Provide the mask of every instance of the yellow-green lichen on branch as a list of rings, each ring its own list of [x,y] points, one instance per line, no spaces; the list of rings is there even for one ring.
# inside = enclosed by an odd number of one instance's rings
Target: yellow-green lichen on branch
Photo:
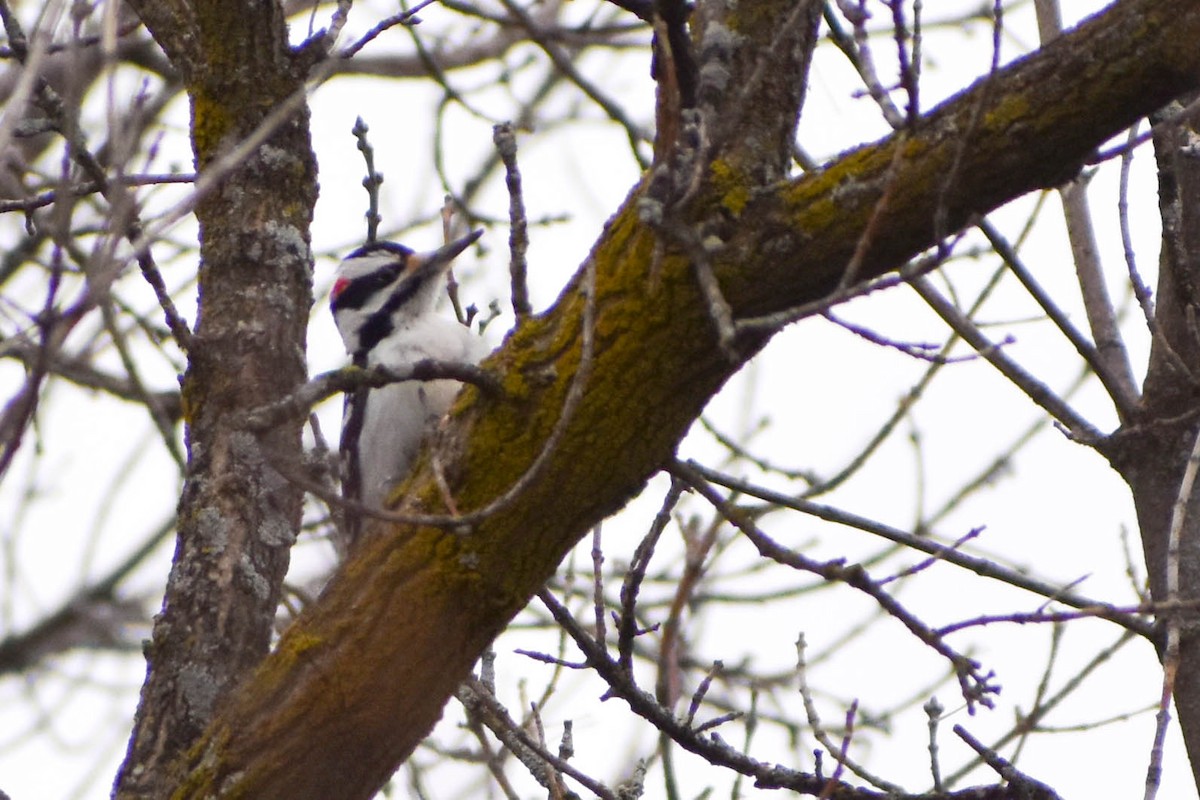
[[[229,738],[229,730],[223,726],[217,726],[212,728],[192,745],[178,763],[188,769],[182,781],[172,796],[172,800],[182,800],[186,798],[198,798],[215,796],[216,792],[212,784],[216,774],[216,760],[224,750]]]
[[[828,168],[802,176],[782,192],[782,199],[789,213],[790,223],[798,230],[808,231],[827,229],[868,213],[881,194],[885,177],[894,160],[894,141],[885,140],[878,143],[867,145],[843,154]]]
[[[1029,123],[1031,119],[1032,102],[1025,92],[1013,92],[1001,96],[995,104],[989,107],[983,117],[983,127],[993,135],[1003,135],[1015,125],[1022,123]]]
[[[296,657],[300,657],[324,644],[324,638],[310,633],[305,633],[290,637],[287,642],[287,652]]]
[[[733,214],[735,217],[740,216],[751,198],[751,189],[749,183],[749,177],[724,159],[716,159],[710,164],[710,169],[713,185],[720,200],[721,207]]]
[[[198,166],[201,168],[216,156],[223,142],[235,125],[235,121],[231,112],[227,105],[211,96],[202,86],[193,86],[190,90],[193,146]]]

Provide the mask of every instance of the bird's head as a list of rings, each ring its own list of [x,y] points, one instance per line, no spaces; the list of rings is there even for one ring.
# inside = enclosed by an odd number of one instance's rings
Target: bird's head
[[[402,245],[389,242],[373,242],[351,252],[340,264],[330,296],[330,305],[333,317],[348,353],[358,359],[398,328],[432,310],[444,275],[455,258],[482,235],[483,230],[477,230],[433,251],[419,254]]]

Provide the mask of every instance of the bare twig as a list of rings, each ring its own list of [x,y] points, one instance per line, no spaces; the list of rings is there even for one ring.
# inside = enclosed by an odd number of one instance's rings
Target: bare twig
[[[859,74],[869,94],[878,106],[886,122],[895,130],[905,126],[905,117],[894,104],[879,78],[876,70],[868,41],[865,24],[868,17],[864,3],[856,5],[849,0],[839,0],[838,4],[844,17],[852,24],[853,35],[846,33],[829,4],[825,6],[824,15],[831,38]]]
[[[856,298],[865,296],[909,282],[917,276],[926,274],[941,266],[953,247],[952,243],[939,248],[937,252],[920,258],[907,265],[900,272],[835,290],[824,298],[780,311],[756,317],[745,317],[737,320],[738,332],[772,332],[811,316],[823,313],[830,308]]]
[[[883,177],[883,190],[873,207],[866,225],[856,241],[853,253],[840,278],[837,291],[845,291],[857,283],[861,266],[874,241],[879,224],[888,210],[893,189],[897,186],[895,178],[902,164],[906,149],[903,145],[903,140],[907,139],[907,131],[903,130],[898,134],[900,141],[896,147],[886,173]]]
[[[893,794],[903,794],[902,788],[871,773],[855,760],[851,759],[845,749],[837,746],[830,736],[819,715],[808,678],[807,640],[804,634],[800,632],[795,643],[797,659],[796,664],[796,674],[797,688],[801,696],[806,720],[815,739],[836,760],[838,772],[844,766],[860,777],[886,792]]]
[[[679,501],[685,487],[681,481],[672,478],[671,486],[664,498],[662,505],[648,531],[636,547],[620,591],[621,609],[618,625],[618,662],[622,669],[631,670],[634,641],[640,631],[637,624],[636,605],[638,595],[657,542],[671,519],[671,512]]]
[[[877,602],[884,611],[902,623],[914,636],[948,660],[953,667],[969,710],[973,713],[975,703],[991,708],[997,688],[991,681],[992,675],[982,673],[980,664],[950,648],[937,633],[901,605],[872,579],[861,565],[848,565],[840,560],[821,562],[778,544],[752,523],[737,509],[715,492],[700,473],[687,464],[676,462],[670,469],[710,503],[754,545],[762,556],[794,569],[818,575],[828,581],[843,583],[864,593]]]
[[[532,311],[528,294],[526,253],[528,246],[527,222],[523,196],[521,176],[517,162],[517,147],[514,126],[510,123],[503,123],[493,126],[493,139],[496,149],[505,167],[506,181],[509,197],[509,219],[510,225],[509,244],[510,256],[511,300],[517,324],[521,323]]]
[[[991,750],[998,750],[1020,736],[1031,726],[1035,725],[1081,686],[1090,675],[1133,639],[1133,634],[1126,630],[1114,643],[1098,652],[1064,684],[1062,688],[1038,707],[1027,712],[1023,717],[1012,729],[992,743]],[[952,774],[944,778],[945,785],[954,785],[985,760],[981,757],[963,765]]]
[[[175,421],[159,403],[158,396],[147,389],[142,381],[140,373],[125,336],[118,327],[115,313],[111,303],[106,302],[99,304],[103,321],[129,380],[129,384],[137,394],[138,400],[145,406],[166,449],[182,472],[187,462],[176,438]]]
[[[831,310],[827,310],[821,315],[837,326],[873,344],[896,350],[913,358],[937,364],[958,363],[978,359],[978,355],[974,354],[952,357],[944,354],[948,348],[944,345],[931,342],[909,342],[899,341],[880,334],[863,325],[851,322],[837,315]]]
[[[607,639],[607,628],[605,610],[604,581],[603,569],[604,559],[602,544],[602,525],[595,525],[592,531],[592,544],[591,553],[593,578],[592,591],[593,612],[595,621],[595,638],[597,642],[605,643]]]
[[[722,352],[731,363],[738,363],[743,357],[737,348],[737,331],[731,307],[724,296],[712,266],[709,255],[701,243],[688,249],[697,282],[701,289],[709,310],[709,315],[717,331],[718,342]]]
[[[360,38],[340,51],[337,55],[340,60],[348,60],[352,58],[368,44],[384,32],[398,25],[411,25],[418,21],[416,15],[437,0],[422,0],[412,8],[388,17],[378,23]]]
[[[441,379],[451,379],[475,385],[485,392],[498,394],[503,391],[495,376],[471,364],[430,359],[423,359],[403,369],[393,369],[383,366],[377,366],[367,369],[351,366],[318,375],[292,394],[276,402],[245,412],[242,426],[249,430],[264,431],[292,418],[306,414],[314,405],[331,396],[358,388],[376,388],[403,381],[427,381]]]
[[[607,787],[576,769],[569,762],[548,750],[543,743],[535,740],[512,718],[487,687],[473,676],[462,684],[456,694],[461,703],[479,718],[526,767],[534,778],[548,789],[552,782],[546,766],[569,776],[597,796],[609,800],[617,800],[616,795]]]
[[[65,187],[65,191],[57,188],[14,200],[0,200],[0,214],[18,211],[27,213],[54,204],[65,195],[74,198],[100,192],[104,187],[101,182],[89,180],[75,183]],[[113,177],[110,181],[124,187],[161,185],[166,184],[189,184],[194,182],[195,176],[189,172],[179,174],[138,174]]]
[[[632,154],[643,170],[650,166],[640,151],[639,145],[643,142],[650,141],[651,137],[629,118],[625,111],[606,95],[578,70],[573,60],[554,42],[547,37],[543,28],[524,8],[511,0],[501,0],[502,5],[524,28],[532,41],[540,47],[560,71],[626,132]]]
[[[1147,638],[1154,637],[1154,627],[1148,620],[1125,613],[1113,606],[1066,591],[1062,587],[1039,580],[1022,571],[1008,569],[986,559],[968,555],[935,541],[929,535],[917,536],[849,512],[772,491],[718,472],[693,461],[688,461],[687,466],[705,479],[745,495],[755,497],[777,506],[791,508],[831,522],[846,525],[932,555],[948,563],[957,565],[984,577],[990,577],[1077,609],[1109,609],[1096,615],[1115,623],[1135,634]]]
[[[1119,365],[1103,357],[1102,353],[1086,339],[1054,300],[1039,284],[1014,249],[990,222],[983,220],[977,226],[984,234],[996,252],[1051,320],[1070,342],[1077,352],[1095,372],[1112,399],[1121,420],[1127,419],[1137,406],[1139,393],[1130,375],[1124,374]]]
[[[0,641],[0,673],[24,670],[44,657],[59,652],[52,644],[70,640],[63,632],[79,625],[97,605],[118,602],[116,589],[127,576],[159,547],[175,529],[175,520],[173,516],[154,531],[135,549],[103,577],[77,591],[60,606],[23,632],[10,635]]]
[[[937,629],[938,635],[946,635],[975,627],[986,626],[998,623],[1033,624],[1051,623],[1055,624],[1082,619],[1097,618],[1110,618],[1114,615],[1121,614],[1137,617],[1145,615],[1170,613],[1182,610],[1194,610],[1200,607],[1200,600],[1189,602],[1180,601],[1157,603],[1142,603],[1132,606],[1114,606],[1106,604],[1069,611],[1052,612],[1043,609],[1033,612],[986,615],[982,615],[943,626]]]
[[[144,402],[147,389],[134,384],[132,380],[105,372],[93,366],[87,358],[60,351],[49,355],[44,367],[50,374],[58,376],[80,387],[102,391],[120,399],[135,402]],[[41,348],[26,336],[8,338],[0,343],[0,358],[13,358],[32,370],[37,362]],[[172,422],[177,422],[183,413],[179,390],[152,392],[151,399]]]
[[[1150,130],[1129,138],[1125,144],[1098,152],[1087,163],[1091,165],[1099,164],[1117,157],[1122,157],[1143,144],[1151,140],[1155,134],[1175,125],[1185,118],[1200,110],[1200,97],[1185,106],[1177,102],[1172,103],[1168,108],[1161,110],[1152,115]]]
[[[1129,182],[1134,150],[1132,146],[1121,155],[1118,201],[1118,217],[1121,235],[1123,252],[1132,289],[1142,311],[1148,330],[1155,336],[1157,329],[1151,291],[1143,279],[1137,266],[1129,223],[1129,209],[1128,200]],[[1129,128],[1127,143],[1132,145],[1138,137],[1139,124]]]
[[[67,141],[69,156],[111,205],[110,226],[135,245],[143,236],[142,225],[137,216],[135,203],[121,180],[110,180],[106,169],[88,148],[81,132],[77,115],[38,73],[35,63],[44,53],[45,36],[36,36],[34,49],[30,51],[19,22],[12,13],[6,1],[0,4],[0,15],[14,53],[25,69],[22,81],[29,80],[34,101],[47,117],[49,125]],[[110,238],[96,254],[95,263],[103,266],[89,274],[87,288],[77,301],[62,317],[54,338],[62,339],[86,312],[102,301],[125,261],[114,257],[116,241]],[[154,291],[172,334],[180,348],[187,351],[191,343],[191,332],[167,291],[148,247],[135,248],[135,258],[143,275]],[[21,115],[13,113],[0,124],[0,151],[5,150],[4,136],[10,131],[9,122]],[[67,181],[58,190],[63,192]]]
[[[696,715],[712,683],[713,679],[721,673],[724,664],[719,660],[715,660],[708,672],[697,687],[692,696],[685,719],[687,725],[692,726],[695,720]]]
[[[1096,446],[1105,440],[1105,435],[1073,409],[1051,389],[1029,373],[984,336],[977,326],[940,293],[929,279],[923,276],[912,279],[912,284],[920,296],[962,337],[1036,404],[1065,426],[1074,439],[1090,446]]]
[[[944,787],[941,776],[939,749],[937,738],[938,727],[945,709],[934,695],[922,706],[928,718],[930,766],[934,792],[944,792]]]
[[[377,240],[378,229],[381,219],[379,212],[379,192],[384,179],[383,175],[375,169],[374,156],[374,150],[368,139],[369,128],[360,115],[352,128],[352,133],[357,141],[357,149],[362,153],[367,173],[361,182],[368,194],[368,209],[365,214],[367,225],[367,233],[365,241],[369,245]]]
[[[459,285],[452,266],[447,272],[446,287],[446,293],[458,322],[469,328],[477,310],[472,304],[464,312],[459,295]],[[457,205],[451,194],[447,193],[443,199],[443,203],[440,213],[444,244],[450,244],[455,238],[453,231]]]
[[[951,729],[982,757],[981,758],[1007,782],[1021,792],[1020,796],[1035,800],[1056,800],[1059,796],[1047,785],[1030,777],[1013,767],[1011,763],[1001,757],[993,750],[985,746],[972,736],[960,725],[956,725]]]
[[[1119,409],[1127,415],[1137,404],[1139,394],[1129,355],[1117,323],[1117,315],[1107,288],[1086,195],[1087,180],[1080,179],[1060,189],[1065,221],[1085,310],[1096,346],[1097,361],[1103,364],[1107,378],[1105,382]],[[1040,39],[1043,45],[1061,35],[1061,17],[1057,0],[1038,0],[1035,4]]]

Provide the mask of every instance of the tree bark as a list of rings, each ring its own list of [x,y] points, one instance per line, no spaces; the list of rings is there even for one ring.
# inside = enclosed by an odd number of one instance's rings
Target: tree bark
[[[304,344],[312,298],[309,226],[316,197],[316,166],[309,139],[307,112],[302,108],[199,202],[196,212],[201,234],[200,309],[183,382],[184,417],[187,424],[188,468],[178,514],[177,546],[164,600],[147,653],[148,670],[126,758],[117,779],[115,795],[124,798],[169,796],[176,786],[167,769],[209,723],[217,700],[266,655],[289,555],[300,521],[302,493],[271,468],[272,459],[299,459],[301,419],[294,419],[259,438],[234,425],[237,414],[295,391],[306,379]],[[304,72],[294,62],[280,5],[223,0],[193,4],[181,1],[132,3],[184,79],[191,99],[193,143],[197,173],[202,177],[228,150],[256,130],[270,111],[304,89]]]
[[[664,464],[709,398],[767,338],[765,333],[722,343],[713,295],[704,291],[694,265],[647,219],[654,211],[654,173],[638,184],[608,224],[584,265],[549,312],[527,320],[483,366],[499,374],[505,395],[494,398],[466,389],[434,454],[458,509],[465,514],[484,508],[518,484],[521,489],[479,520],[450,527],[375,523],[358,551],[251,677],[227,699],[201,741],[177,766],[178,797],[369,798],[426,734],[479,653],[554,571],[560,559],[592,525],[618,509]],[[781,311],[827,297],[853,260],[859,280],[894,270],[976,216],[1028,191],[1071,179],[1100,144],[1149,112],[1200,85],[1200,2],[1126,0],[930,112],[914,129],[848,153],[822,172],[773,184],[761,183],[773,171],[751,157],[778,158],[778,137],[765,129],[740,129],[738,143],[708,151],[697,187],[667,211],[701,230],[723,301],[737,320]],[[769,52],[795,2],[757,2],[743,20],[725,19],[739,46]],[[446,513],[427,455],[405,487],[404,512]],[[766,85],[731,84],[715,116],[755,106]],[[571,386],[583,382],[577,404]]]
[[[1152,598],[1157,602],[1200,600],[1200,485],[1181,497],[1181,482],[1200,429],[1200,337],[1195,324],[1200,306],[1200,166],[1193,145],[1200,133],[1200,116],[1193,111],[1177,125],[1162,125],[1153,137],[1159,172],[1159,201],[1163,232],[1155,317],[1157,326],[1139,414],[1113,437],[1112,462],[1131,486],[1140,527]],[[1174,697],[1195,781],[1200,784],[1200,632],[1194,610],[1164,613],[1159,626],[1174,613],[1180,629],[1178,668],[1168,667],[1168,674],[1175,674]],[[1172,566],[1168,535],[1178,501],[1183,509],[1177,555]],[[1154,118],[1161,122],[1183,111],[1185,105],[1174,103]],[[1177,574],[1175,591],[1170,588],[1172,569]]]

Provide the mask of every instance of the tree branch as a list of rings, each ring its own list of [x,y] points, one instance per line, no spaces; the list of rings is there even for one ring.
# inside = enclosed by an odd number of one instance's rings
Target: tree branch
[[[657,236],[637,214],[648,183],[643,180],[613,217],[586,262],[595,277],[594,299],[582,270],[547,313],[528,319],[483,366],[499,375],[507,394],[493,399],[467,387],[438,446],[437,460],[461,510],[482,509],[529,469],[554,431],[573,377],[583,364],[585,307],[595,302],[595,353],[586,388],[541,473],[516,499],[465,532],[395,524],[369,539],[283,637],[275,651],[230,699],[182,768],[188,797],[239,795],[265,798],[370,797],[421,740],[479,653],[554,571],[561,558],[595,523],[620,508],[672,455],[699,411],[737,368],[722,354],[691,266],[683,256],[667,251],[655,262]],[[708,213],[719,208],[725,220],[710,232],[723,240],[713,271],[735,316],[761,315],[817,300],[835,289],[869,222],[875,233],[858,266],[862,280],[899,268],[947,232],[1027,191],[1068,181],[1099,144],[1151,110],[1200,84],[1200,5],[1164,0],[1126,0],[936,108],[901,140],[893,137],[848,153],[822,172],[761,188],[709,168],[684,217],[714,222]],[[403,510],[444,511],[443,495],[427,463],[410,480]],[[757,5],[755,13],[784,19],[794,4],[780,0]],[[889,178],[894,181],[885,212],[873,213]],[[746,130],[745,142],[760,134],[774,146],[770,131]],[[909,155],[896,162],[894,149],[903,146]],[[746,352],[766,343],[764,334]]]

